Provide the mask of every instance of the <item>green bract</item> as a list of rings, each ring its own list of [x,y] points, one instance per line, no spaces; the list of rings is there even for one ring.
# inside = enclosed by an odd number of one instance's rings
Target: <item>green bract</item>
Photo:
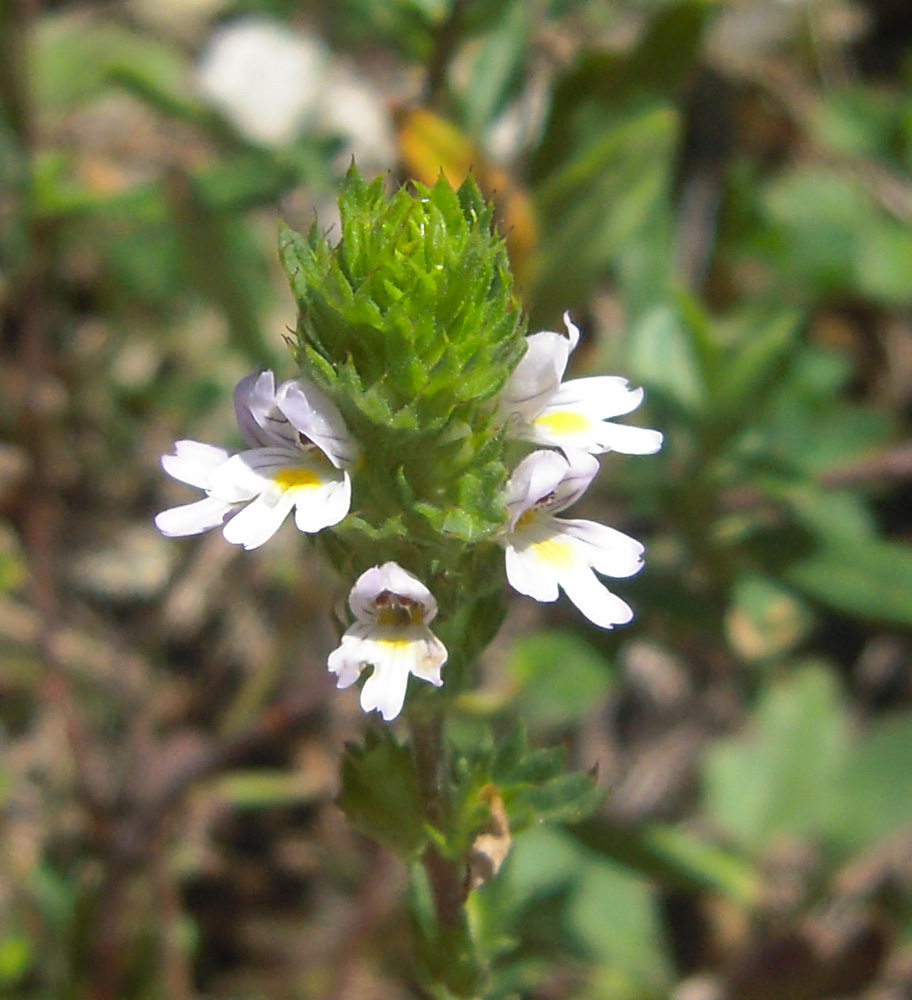
[[[503,433],[493,420],[497,394],[525,351],[523,322],[514,292],[503,242],[492,228],[491,210],[470,178],[455,192],[442,176],[432,189],[416,184],[386,195],[382,178],[367,185],[354,167],[348,173],[340,196],[341,234],[337,242],[315,224],[306,239],[284,227],[279,240],[282,258],[299,310],[294,351],[303,375],[330,394],[362,450],[362,461],[352,470],[353,490],[352,512],[327,543],[327,550],[340,569],[402,556],[411,570],[435,575],[470,558],[466,545],[490,540],[507,521],[501,494],[506,477]]]

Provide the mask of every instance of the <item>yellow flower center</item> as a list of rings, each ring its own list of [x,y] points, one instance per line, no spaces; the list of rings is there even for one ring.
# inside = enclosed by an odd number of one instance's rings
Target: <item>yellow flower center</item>
[[[410,645],[410,640],[401,638],[381,637],[376,640],[378,644],[391,650],[400,650],[405,648]]]
[[[272,477],[273,483],[283,492],[294,489],[314,489],[322,485],[322,480],[313,470],[300,467],[279,469]]]
[[[554,537],[535,543],[531,547],[540,561],[558,570],[569,570],[574,566],[575,562],[573,546],[564,541]]]
[[[583,415],[573,411],[556,411],[544,414],[534,420],[534,425],[559,436],[569,435],[586,431],[589,427],[590,423],[589,419]]]

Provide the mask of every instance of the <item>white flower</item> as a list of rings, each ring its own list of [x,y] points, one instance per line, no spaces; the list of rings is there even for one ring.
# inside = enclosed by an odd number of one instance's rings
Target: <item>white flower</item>
[[[251,550],[269,540],[293,509],[297,528],[310,534],[340,522],[349,511],[351,486],[346,466],[356,458],[356,449],[334,404],[317,388],[302,380],[287,381],[276,388],[272,371],[244,378],[235,389],[235,408],[240,430],[250,449],[232,456],[222,449],[194,441],[177,441],[174,454],[162,457],[163,469],[176,479],[206,491],[203,500],[164,511],[154,519],[160,531],[170,537],[196,534],[222,525],[225,539]]]
[[[437,604],[429,590],[415,577],[392,561],[368,570],[360,576],[349,594],[349,605],[357,621],[343,634],[340,646],[329,655],[328,670],[338,675],[338,689],[353,685],[367,665],[374,667],[361,692],[360,703],[365,712],[379,710],[385,722],[394,719],[403,708],[409,673],[438,687],[442,684],[440,671],[448,656],[444,646],[427,626],[437,614]]]
[[[659,431],[610,422],[609,418],[625,415],[635,409],[643,399],[643,389],[630,389],[626,380],[616,376],[600,376],[561,382],[571,353],[577,345],[580,334],[567,313],[563,313],[568,335],[550,331],[538,332],[527,337],[527,351],[502,390],[499,403],[501,417],[508,422],[514,436],[542,445],[597,454],[612,451],[634,454],[653,454],[661,448],[663,437]]]
[[[281,147],[294,141],[317,111],[324,85],[328,52],[322,44],[279,23],[259,18],[242,18],[219,27],[213,34],[201,58],[197,73],[197,83],[203,98],[224,114],[244,137],[264,146]]]
[[[633,616],[632,609],[598,580],[593,571],[617,578],[630,577],[642,567],[643,545],[615,529],[587,520],[558,519],[553,515],[574,503],[586,489],[598,470],[598,459],[583,452],[536,451],[521,462],[507,484],[506,501],[509,514],[509,528],[499,539],[506,550],[506,570],[509,583],[519,592],[542,602],[556,601],[561,587],[567,596],[590,621],[605,628],[629,622]]]

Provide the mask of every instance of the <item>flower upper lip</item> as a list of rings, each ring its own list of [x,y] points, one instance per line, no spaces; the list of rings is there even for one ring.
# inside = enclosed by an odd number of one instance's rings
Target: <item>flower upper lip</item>
[[[326,455],[336,468],[347,468],[356,461],[359,451],[356,443],[349,433],[337,408],[325,393],[316,386],[301,379],[284,382],[276,392],[276,405],[286,419],[301,435],[314,444]]]
[[[542,506],[552,513],[556,513],[570,506],[580,498],[598,472],[599,462],[594,456],[581,452],[574,452],[567,456],[557,451],[543,450],[534,453],[519,465],[508,482],[505,500],[509,515],[509,530],[513,530],[521,516],[533,507]]]
[[[277,445],[293,448],[307,447],[312,444],[321,450],[336,468],[345,468],[357,458],[358,449],[350,435],[336,406],[322,390],[302,379],[289,380],[276,387],[273,372],[265,371],[242,379],[235,390],[234,401],[238,423],[246,442],[253,448]]]
[[[625,415],[638,407],[643,398],[643,389],[630,389],[626,380],[618,376],[599,376],[562,382],[569,358],[579,339],[579,330],[571,320],[568,313],[564,313],[567,336],[550,330],[527,336],[527,351],[501,391],[498,412],[511,435],[541,445],[598,454],[613,451],[635,454],[648,454],[659,450],[664,436],[654,430],[610,422],[610,418]]]

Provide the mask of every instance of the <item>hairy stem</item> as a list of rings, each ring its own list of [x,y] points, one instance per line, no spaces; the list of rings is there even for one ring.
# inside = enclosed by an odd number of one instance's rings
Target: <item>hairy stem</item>
[[[478,997],[484,977],[470,932],[464,906],[467,893],[466,865],[464,858],[449,858],[432,842],[427,846],[421,859],[432,895],[436,926],[435,932],[426,940],[425,971],[435,983],[444,987],[448,996],[470,998]],[[450,794],[449,774],[443,727],[443,714],[439,713],[411,722],[412,744],[424,819],[446,838],[452,837],[455,819]]]
[[[451,822],[447,782],[447,765],[442,716],[438,714],[428,719],[411,722],[413,752],[426,821],[444,833],[448,831]],[[465,896],[463,865],[444,857],[433,843],[426,850],[422,860],[431,886],[438,924],[442,930],[455,930],[464,926],[465,918],[463,907]]]

